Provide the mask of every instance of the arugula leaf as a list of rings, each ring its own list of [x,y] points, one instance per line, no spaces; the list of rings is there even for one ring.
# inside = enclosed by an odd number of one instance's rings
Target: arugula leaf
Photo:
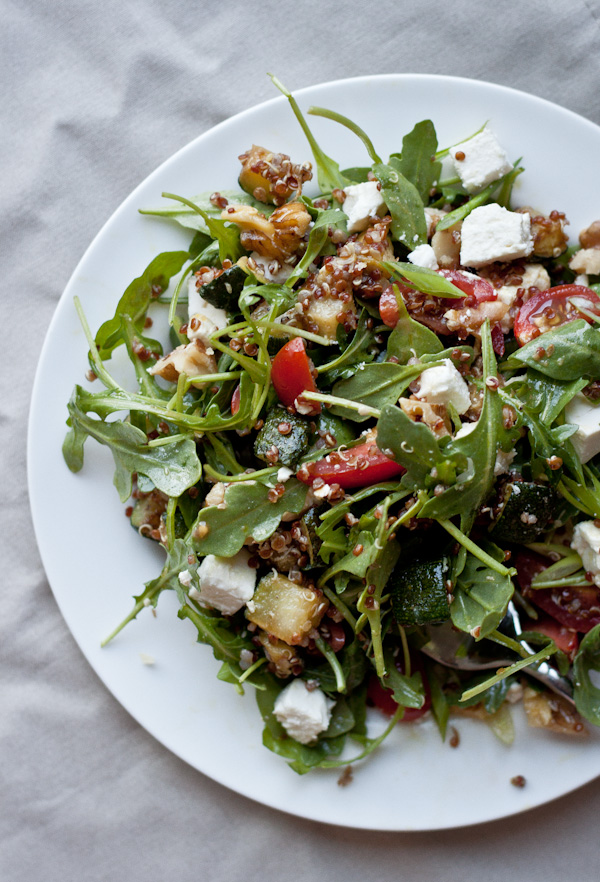
[[[397,159],[399,170],[405,178],[415,186],[424,205],[429,203],[431,189],[438,183],[441,170],[441,163],[435,157],[438,144],[435,128],[431,120],[425,120],[416,124],[411,132],[404,136],[402,144],[402,151],[400,156],[391,158]]]
[[[394,404],[412,381],[423,372],[423,365],[402,366],[389,362],[376,363],[359,365],[356,371],[352,377],[337,382],[333,390],[335,395],[367,406],[382,409],[387,405]],[[332,412],[338,416],[358,422],[371,418],[368,413],[364,414],[340,405],[336,405],[331,408]]]
[[[380,450],[390,451],[396,461],[405,467],[406,471],[402,478],[402,485],[410,489],[420,490],[431,483],[431,472],[444,457],[440,449],[438,441],[429,428],[423,423],[415,423],[398,407],[389,405],[383,408],[377,426],[377,442]]]
[[[443,276],[436,272],[425,267],[419,267],[411,263],[384,261],[382,266],[394,277],[403,281],[409,281],[420,291],[424,293],[447,298],[464,298],[464,293]]]
[[[600,625],[596,625],[583,638],[573,664],[574,692],[574,698],[577,709],[581,715],[595,725],[600,726]],[[590,673],[595,673],[595,681],[591,680]]]
[[[313,135],[294,97],[274,75],[269,73],[272,82],[287,99],[310,145],[317,167],[317,178],[321,191],[329,193],[338,188],[342,189],[351,182],[340,171],[339,165],[321,149]]]
[[[587,385],[587,380],[581,377],[571,381],[562,381],[548,378],[536,370],[528,368],[525,375],[524,381],[518,392],[520,399],[538,413],[542,422],[549,426],[554,422],[571,399]]]
[[[398,307],[399,319],[388,340],[388,356],[395,356],[401,364],[406,364],[411,357],[419,357],[424,354],[436,353],[443,350],[443,345],[436,334],[429,328],[411,318],[408,312],[403,298],[397,286],[393,285]]]
[[[480,640],[496,629],[502,620],[515,589],[509,576],[503,576],[488,567],[472,555],[467,553],[465,566],[453,589],[454,599],[450,607],[451,616],[454,626]],[[503,559],[504,553],[490,543],[484,543],[484,550],[496,559]]]
[[[392,218],[392,223],[391,227],[393,238],[404,244],[410,252],[419,245],[427,243],[427,230],[423,203],[416,186],[406,179],[402,173],[400,160],[392,157],[389,164],[377,163],[373,166],[373,172],[381,184],[381,195],[387,207]]]
[[[382,161],[376,152],[370,139],[363,129],[351,120],[343,115],[325,108],[311,106],[308,111],[309,114],[330,119],[344,126],[350,130],[360,138],[373,162],[380,162]]]
[[[274,503],[269,501],[268,494],[271,488],[268,483],[257,480],[251,480],[233,483],[225,489],[224,507],[211,506],[201,509],[194,529],[197,530],[199,524],[204,524],[209,531],[199,538],[193,538],[192,544],[197,553],[203,555],[214,554],[220,556],[231,557],[241,549],[246,539],[251,536],[258,542],[265,541],[277,528],[285,511],[297,514],[303,509],[308,487],[295,479],[287,481],[285,494]]]
[[[470,465],[469,476],[464,482],[458,482],[427,502],[418,516],[439,519],[449,519],[457,515],[461,515],[461,529],[466,533],[470,532],[476,513],[489,496],[495,481],[494,470],[498,448],[511,449],[518,434],[518,430],[508,431],[504,429],[502,415],[502,398],[486,384],[481,414],[474,430],[464,437],[452,440],[444,450],[451,456],[462,455]],[[496,363],[493,351],[489,325],[487,320],[481,330],[484,380],[496,376]]]
[[[212,648],[214,657],[220,661],[232,663],[235,665],[239,663],[241,649],[253,650],[253,643],[247,638],[242,637],[240,632],[233,629],[229,621],[218,613],[194,608],[185,603],[177,614],[180,619],[189,619],[194,625],[198,632],[197,642],[210,645]]]
[[[590,325],[583,319],[578,319],[546,332],[512,353],[503,366],[508,369],[519,368],[525,365],[552,379],[560,381],[575,381],[585,377],[600,379],[600,330]]]
[[[131,494],[133,473],[140,473],[148,477],[158,489],[170,496],[177,497],[197,482],[201,475],[201,465],[197,455],[194,441],[188,436],[163,446],[150,447],[144,432],[128,423],[119,421],[109,422],[93,419],[83,412],[77,404],[77,388],[68,406],[72,426],[75,433],[64,446],[63,450],[67,464],[71,470],[78,471],[83,463],[82,451],[83,447],[83,432],[111,449],[116,466],[114,482],[122,502],[126,501]]]
[[[204,238],[195,240],[195,245],[190,257],[196,257],[215,237],[207,235],[208,227],[203,216],[186,204],[176,201],[164,207],[138,210],[140,214],[167,218],[175,221],[184,227],[197,231]],[[267,217],[275,210],[275,206],[263,203],[255,199],[252,195],[240,190],[219,190],[220,195],[226,198],[233,205],[245,204],[254,207]],[[191,202],[211,218],[220,218],[222,209],[215,206],[210,200],[211,192],[205,192],[191,198]]]
[[[409,678],[397,669],[392,651],[387,649],[384,655],[386,674],[382,682],[383,687],[393,691],[393,700],[402,707],[420,709],[423,705],[425,700],[423,682],[420,672],[415,672]]]
[[[101,358],[105,360],[110,358],[114,349],[123,343],[121,328],[122,317],[127,314],[135,324],[137,329],[141,331],[148,307],[157,291],[164,291],[168,286],[170,279],[180,271],[188,257],[188,252],[178,251],[176,252],[163,252],[151,261],[140,277],[133,280],[120,299],[113,318],[103,323],[97,333],[95,340]]]
[[[177,200],[193,209],[202,219],[212,238],[218,242],[219,248],[219,257],[221,262],[228,258],[234,263],[245,253],[240,242],[240,228],[235,224],[220,218],[213,218],[205,211],[193,202],[184,197],[166,192],[162,194],[165,198]]]

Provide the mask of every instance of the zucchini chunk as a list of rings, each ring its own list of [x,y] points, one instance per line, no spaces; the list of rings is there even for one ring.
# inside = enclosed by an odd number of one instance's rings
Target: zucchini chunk
[[[397,623],[402,626],[419,625],[442,622],[450,619],[450,614],[446,584],[449,568],[449,559],[445,557],[435,560],[417,563],[409,567],[396,566],[388,582],[392,595],[392,610]]]
[[[299,585],[283,575],[274,571],[261,579],[252,599],[247,606],[246,617],[260,628],[289,645],[306,645],[311,631],[318,626],[328,606],[328,602],[321,593],[312,588]]]
[[[289,414],[287,410],[279,406],[275,406],[266,415],[263,427],[258,432],[254,446],[254,452],[256,457],[271,464],[276,463],[294,469],[309,444],[309,431],[307,422],[300,416]],[[277,458],[274,457],[277,450]]]
[[[494,542],[526,544],[534,541],[548,529],[549,524],[553,520],[557,503],[557,493],[546,483],[520,482],[508,482],[501,488],[500,511],[490,530],[490,537]]]
[[[229,313],[238,313],[238,301],[247,276],[240,266],[234,265],[225,269],[211,281],[199,287],[198,291],[202,298],[216,308],[222,309]]]

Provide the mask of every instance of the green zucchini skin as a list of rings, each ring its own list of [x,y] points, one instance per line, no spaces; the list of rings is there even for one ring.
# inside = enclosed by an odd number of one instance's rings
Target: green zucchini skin
[[[505,543],[526,544],[534,541],[547,530],[554,517],[558,499],[556,493],[550,485],[539,483],[518,481],[505,483],[501,491],[500,512],[490,530],[490,538],[495,542]]]
[[[239,311],[238,304],[239,297],[247,278],[246,272],[240,267],[235,265],[224,271],[212,281],[200,287],[199,292],[203,299],[213,306],[224,310],[231,314]]]
[[[294,469],[300,458],[307,450],[309,443],[309,425],[301,416],[289,414],[287,410],[279,406],[275,406],[266,415],[263,427],[259,431],[255,440],[254,449],[255,456],[263,461],[272,463],[268,455],[276,447],[279,455],[275,463]],[[283,424],[288,424],[290,431],[282,434],[279,427]]]
[[[408,567],[397,565],[390,578],[387,587],[392,593],[392,610],[397,623],[403,626],[420,625],[448,621],[450,614],[446,585],[449,569],[449,559],[444,557],[439,559],[416,563]]]

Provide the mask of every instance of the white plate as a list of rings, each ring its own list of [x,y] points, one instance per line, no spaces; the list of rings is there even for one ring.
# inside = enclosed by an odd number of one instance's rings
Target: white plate
[[[99,642],[129,610],[132,595],[160,571],[162,551],[138,537],[128,524],[112,484],[113,463],[110,452],[89,440],[83,472],[73,476],[61,457],[67,402],[75,382],[84,382],[87,346],[72,303],[77,294],[93,330],[112,313],[122,292],[158,252],[187,245],[191,236],[160,220],[138,215],[137,208],[159,204],[162,190],[189,195],[236,186],[237,155],[254,142],[291,155],[296,161],[311,158],[307,144],[285,98],[276,98],[224,122],[184,148],[148,177],[117,210],[85,253],[59,303],[45,341],[35,383],[29,429],[29,486],[36,534],[49,580],[68,626],[91,665],[121,704],[156,738],[191,765],[237,792],[276,808],[319,821],[360,828],[416,830],[461,826],[506,816],[543,803],[576,788],[600,774],[599,732],[581,743],[526,728],[517,712],[517,738],[512,748],[503,747],[484,725],[460,720],[461,747],[454,750],[441,743],[432,723],[397,728],[377,754],[355,769],[353,784],[346,788],[337,787],[338,772],[315,772],[301,778],[261,745],[261,721],[251,692],[241,699],[231,686],[216,680],[218,666],[208,647],[196,645],[193,625],[177,620],[175,598],[167,593],[160,600],[156,619],[148,611],[127,627],[109,647],[101,651]],[[548,212],[554,208],[567,212],[573,237],[599,215],[600,179],[593,173],[600,150],[600,129],[577,115],[538,98],[494,85],[455,78],[415,75],[393,75],[334,82],[304,90],[296,96],[305,110],[311,103],[329,107],[357,121],[371,136],[380,155],[401,149],[401,138],[419,119],[432,118],[442,145],[449,145],[474,132],[488,119],[513,159],[522,156],[526,171],[518,180],[514,200]],[[344,167],[368,162],[364,149],[354,135],[327,120],[312,118],[311,124],[322,147]],[[528,781],[524,790],[510,785],[510,778],[521,773]],[[154,667],[142,665],[140,652],[155,657]]]

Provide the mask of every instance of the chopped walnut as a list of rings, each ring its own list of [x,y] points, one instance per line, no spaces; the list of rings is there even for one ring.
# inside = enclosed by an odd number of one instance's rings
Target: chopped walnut
[[[231,206],[222,212],[222,219],[236,224],[241,230],[241,245],[249,251],[255,252],[261,257],[283,263],[289,260],[302,246],[312,218],[306,208],[301,202],[292,202],[277,208],[268,218],[252,206],[242,205]]]
[[[288,155],[280,153],[274,153],[259,145],[254,145],[238,157],[243,166],[240,175],[240,185],[256,199],[264,203],[271,203],[277,206],[283,205],[291,196],[300,192],[304,183],[312,178],[311,164],[307,162],[300,164],[294,164]]]
[[[555,258],[559,256],[567,249],[568,241],[564,228],[568,223],[564,214],[553,210],[548,217],[540,214],[530,207],[525,207],[517,210],[522,213],[528,213],[531,217],[531,233],[534,242],[533,255],[538,257]]]
[[[456,332],[461,339],[469,335],[479,336],[480,328],[488,318],[492,327],[497,323],[501,322],[508,310],[508,306],[499,300],[482,302],[477,307],[469,307],[448,310],[444,315],[449,332]]]
[[[596,220],[589,226],[580,232],[579,239],[582,248],[587,249],[600,247],[600,220]]]
[[[442,437],[451,434],[451,425],[445,408],[441,405],[430,405],[429,403],[412,398],[400,398],[399,403],[400,407],[413,422],[422,422],[428,426],[437,437]]]
[[[462,225],[462,220],[450,227],[441,231],[436,230],[431,239],[431,245],[434,251],[439,267],[443,269],[455,269],[459,267],[460,263],[460,251],[461,241],[460,232]]]
[[[577,273],[581,273],[597,275],[600,274],[600,247],[591,247],[579,251],[575,253],[569,262],[569,267]]]
[[[217,369],[217,365],[215,357],[211,350],[207,350],[205,343],[198,338],[187,344],[179,346],[170,353],[158,360],[154,366],[148,369],[148,373],[160,376],[164,379],[171,382],[177,382],[179,375],[184,372],[189,378],[195,378],[215,373]]]
[[[527,717],[528,724],[533,727],[540,728],[546,728],[556,733],[580,736],[588,735],[582,720],[576,710],[563,698],[557,694],[545,692],[538,692],[530,687],[525,687],[523,695],[523,704]]]

